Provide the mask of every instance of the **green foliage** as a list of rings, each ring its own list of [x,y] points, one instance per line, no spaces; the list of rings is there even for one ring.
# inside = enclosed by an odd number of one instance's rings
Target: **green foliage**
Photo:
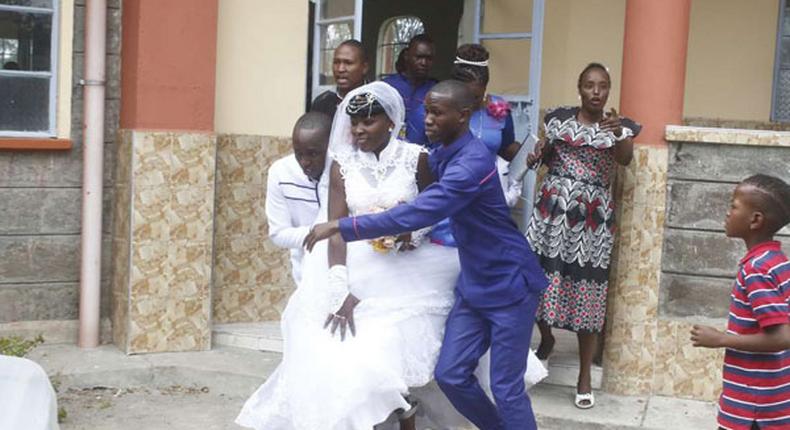
[[[18,336],[4,337],[0,337],[0,355],[3,355],[19,357],[23,357],[34,348],[45,341],[41,335],[38,336],[30,341]]]
[[[59,424],[64,422],[67,417],[67,413],[65,409],[66,408],[60,407],[58,410],[58,422]]]

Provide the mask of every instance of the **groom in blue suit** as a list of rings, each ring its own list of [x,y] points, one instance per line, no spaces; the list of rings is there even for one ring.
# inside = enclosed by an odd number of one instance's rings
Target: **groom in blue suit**
[[[524,378],[534,318],[542,291],[548,286],[548,281],[535,255],[511,218],[498,178],[495,155],[468,131],[469,118],[473,109],[474,98],[465,85],[457,81],[445,81],[435,85],[425,98],[425,127],[428,138],[442,144],[429,155],[429,164],[438,180],[410,202],[381,213],[340,219],[315,226],[304,242],[309,250],[318,241],[339,233],[348,242],[414,231],[435,224],[448,216],[451,220],[452,231],[458,245],[461,272],[456,288],[456,300],[446,322],[445,336],[435,371],[436,380],[456,409],[482,430],[536,429],[535,418],[525,389]],[[473,373],[480,358],[490,347],[491,351],[491,386],[496,405],[489,400]],[[344,322],[343,312],[353,312],[345,306],[336,314]]]

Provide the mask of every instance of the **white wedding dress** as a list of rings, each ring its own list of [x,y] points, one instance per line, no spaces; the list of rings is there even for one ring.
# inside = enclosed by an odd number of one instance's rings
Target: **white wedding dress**
[[[282,362],[264,384],[248,399],[236,420],[237,424],[259,430],[369,430],[386,419],[397,409],[410,407],[403,396],[409,394],[421,400],[417,427],[439,430],[471,428],[431,381],[443,338],[444,324],[454,300],[454,289],[460,270],[456,249],[433,244],[424,239],[416,249],[403,252],[378,252],[368,240],[347,243],[348,290],[361,300],[354,310],[356,336],[347,335],[344,341],[323,327],[328,314],[338,310],[338,300],[348,292],[331,291],[328,282],[327,241],[320,242],[302,260],[302,279],[285,308],[281,322],[284,345]],[[371,91],[381,101],[395,124],[403,124],[403,105],[398,92],[386,84],[375,82],[352,91],[338,109],[330,141],[330,154],[339,165],[344,179],[347,204],[351,216],[379,211],[413,199],[418,193],[416,170],[422,147],[392,138],[379,156],[356,150],[351,143],[348,116],[343,114],[348,99],[361,91]],[[545,371],[534,356],[530,357],[527,381],[533,383],[545,377]],[[322,201],[327,201],[328,166],[321,181]],[[488,375],[478,374],[482,385],[487,386]],[[326,207],[316,222],[327,220]],[[478,371],[487,370],[487,363],[482,359]]]
[[[284,345],[283,361],[274,373],[247,402],[237,420],[239,424],[257,429],[340,430],[370,430],[374,425],[383,421],[397,408],[410,408],[403,395],[409,393],[409,387],[420,387],[431,381],[442,340],[445,321],[454,298],[453,290],[460,271],[456,249],[425,242],[412,251],[383,253],[376,251],[368,241],[347,243],[347,261],[350,291],[361,301],[355,309],[356,336],[347,335],[345,342],[322,327],[327,314],[334,311],[327,289],[327,245],[325,240],[304,258],[302,282],[289,301],[282,318]],[[335,155],[344,177],[348,208],[352,216],[373,212],[413,199],[418,193],[415,174],[421,147],[393,139],[377,158],[373,154],[356,151]]]

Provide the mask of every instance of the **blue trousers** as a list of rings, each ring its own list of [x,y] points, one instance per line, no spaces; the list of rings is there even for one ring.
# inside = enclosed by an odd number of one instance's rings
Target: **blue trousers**
[[[537,307],[540,295],[532,293],[516,304],[497,308],[475,308],[458,296],[448,316],[443,344],[435,371],[435,379],[442,390],[457,410],[481,430],[530,430],[537,429],[530,401],[525,390],[524,375],[526,370],[529,347]],[[473,373],[481,356],[491,347],[491,388],[496,405],[487,396]]]

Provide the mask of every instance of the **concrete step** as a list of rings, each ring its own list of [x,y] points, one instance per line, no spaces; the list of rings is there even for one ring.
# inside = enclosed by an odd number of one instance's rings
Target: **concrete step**
[[[716,408],[714,403],[657,396],[644,396],[640,397],[618,396],[596,391],[596,404],[594,408],[586,410],[577,409],[573,404],[574,392],[572,388],[540,384],[530,389],[529,393],[538,423],[538,428],[542,430],[578,429],[589,430],[644,430],[675,429],[692,430],[716,427]]]
[[[140,428],[156,430],[176,428],[181,429],[201,428],[240,429],[231,422],[246,398],[272,373],[281,358],[279,354],[219,346],[212,351],[126,355],[111,344],[90,350],[81,349],[73,345],[40,345],[27,356],[42,365],[62,393],[71,388],[109,387],[116,388],[144,387],[150,389],[175,386],[208,388],[212,396],[202,400],[196,398],[194,402],[222,402],[223,407],[211,409],[207,405],[203,415],[197,416],[185,415],[181,409],[150,400],[145,403],[145,416],[149,423],[154,417],[169,424],[120,426],[118,421],[123,415],[106,417],[106,425],[94,422],[83,425],[63,426],[64,430],[82,428],[122,430]],[[637,430],[696,429],[715,428],[716,407],[713,403],[655,396],[631,397],[614,395],[596,391],[596,407],[589,410],[579,410],[572,405],[574,388],[539,383],[529,391],[540,430]],[[140,405],[118,402],[122,410],[132,410]],[[216,424],[206,426],[207,419]],[[174,422],[180,423],[181,427],[172,427]]]
[[[271,352],[282,352],[282,337],[279,321],[269,321],[267,322],[218,324],[213,327],[213,345],[218,346],[225,346]],[[578,367],[577,342],[574,334],[563,330],[556,330],[554,334],[556,341],[554,350],[548,362],[549,375],[544,382],[548,384],[563,386],[575,387],[578,374]],[[601,388],[602,380],[602,368],[598,366],[593,366],[592,373],[592,387],[597,390]],[[532,340],[533,349],[537,348],[539,341],[539,335],[535,333]]]
[[[283,349],[283,341],[279,321],[269,321],[267,322],[245,323],[219,324],[214,324],[213,329],[212,343],[216,346],[227,346],[246,349],[282,353]]]

